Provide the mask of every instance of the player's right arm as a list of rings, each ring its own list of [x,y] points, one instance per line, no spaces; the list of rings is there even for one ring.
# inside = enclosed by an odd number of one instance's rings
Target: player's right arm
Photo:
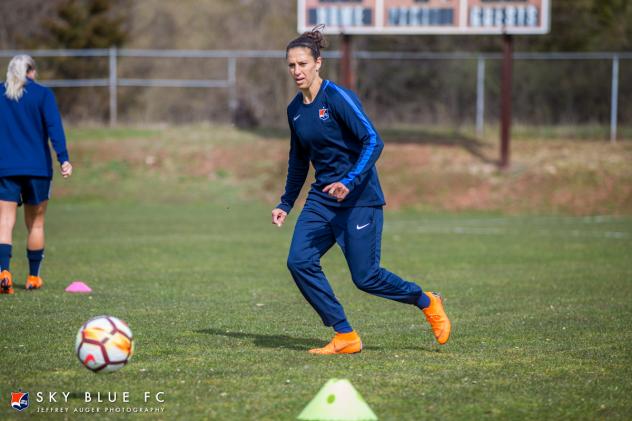
[[[285,191],[281,198],[280,202],[272,213],[273,223],[280,227],[284,221],[285,217],[291,210],[296,200],[307,177],[309,169],[309,158],[307,152],[302,146],[295,132],[288,114],[288,122],[291,132],[290,147],[288,163],[288,172],[286,180]]]

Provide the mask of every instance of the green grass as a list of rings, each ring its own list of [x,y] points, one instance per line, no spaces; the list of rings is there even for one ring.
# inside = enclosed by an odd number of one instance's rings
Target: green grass
[[[72,139],[73,142],[92,141],[115,140],[124,140],[159,136],[160,130],[154,128],[118,127],[105,130],[102,127],[96,126],[94,127],[71,127],[68,131],[68,138]]]
[[[302,298],[284,266],[296,212],[283,230],[269,224],[268,207],[240,202],[167,204],[65,203],[52,201],[48,219],[48,244],[44,272],[46,289],[0,297],[3,319],[0,374],[1,418],[24,416],[9,408],[8,393],[19,388],[31,392],[31,415],[40,407],[100,407],[102,411],[108,404],[83,404],[83,392],[131,392],[131,403],[108,406],[144,407],[142,393],[165,391],[164,413],[151,419],[293,419],[329,378],[348,378],[382,420],[447,419],[629,419],[632,415],[632,329],[632,268],[628,257],[632,244],[632,218],[508,217],[489,215],[438,215],[410,212],[387,213],[383,246],[383,264],[403,276],[444,293],[455,330],[449,343],[441,348],[435,345],[428,327],[417,309],[367,295],[354,288],[340,252],[333,249],[323,260],[324,267],[355,328],[362,334],[366,349],[356,356],[314,357],[305,350],[326,343],[331,333]],[[136,355],[127,367],[113,374],[93,374],[81,366],[73,354],[74,337],[79,326],[91,316],[110,314],[128,321],[136,339]],[[13,271],[20,284],[25,275],[23,228],[17,229]],[[38,404],[34,399],[36,391],[72,392],[69,404]],[[64,293],[67,284],[80,278],[95,289],[90,296]],[[117,416],[102,414],[103,420]]]
[[[611,134],[609,125],[585,124],[569,125],[547,126],[537,126],[521,124],[516,124],[511,128],[516,139],[524,140],[533,139],[563,139],[584,140],[601,140],[609,143]],[[617,142],[632,140],[632,127],[623,125],[617,126]],[[494,126],[497,134],[499,128]]]
[[[75,172],[70,180],[55,179],[55,192],[47,217],[47,242],[43,290],[0,297],[1,330],[0,341],[0,419],[18,419],[30,414],[53,419],[78,418],[74,408],[158,407],[165,410],[150,419],[293,420],[329,378],[349,378],[381,420],[456,419],[632,419],[632,365],[632,220],[631,216],[538,216],[546,206],[537,205],[532,216],[506,216],[485,210],[446,214],[425,195],[419,195],[419,204],[431,203],[425,210],[387,211],[382,253],[384,266],[422,286],[442,291],[455,329],[447,346],[438,347],[419,309],[364,294],[354,287],[340,251],[335,247],[323,260],[323,266],[354,327],[361,333],[366,348],[360,355],[319,358],[305,351],[328,342],[331,334],[297,290],[284,264],[297,211],[282,230],[270,225],[269,212],[286,175],[287,140],[279,133],[246,133],[226,127],[197,126],[169,128],[71,128],[69,135]],[[401,161],[401,154],[426,156],[428,149],[390,149],[381,174],[389,199],[430,178],[425,194],[449,186],[451,197],[459,185],[450,181],[450,165],[461,168],[472,140],[450,133],[429,135],[433,155],[440,161]],[[128,366],[113,374],[94,374],[81,366],[73,353],[75,334],[85,320],[105,313],[128,321],[136,338],[136,354]],[[627,189],[626,146],[604,154],[599,149],[563,141],[564,163],[592,162],[595,155],[618,177],[615,185]],[[23,224],[16,227],[12,271],[21,287],[27,271]],[[544,142],[516,141],[516,168],[542,153]],[[20,388],[31,393],[31,406],[21,415],[9,407],[9,393]],[[84,392],[119,393],[119,403],[83,403]],[[561,192],[570,189],[585,173],[567,174],[560,170],[554,180]],[[71,393],[69,403],[37,403],[36,392]],[[83,280],[95,290],[89,295],[70,295],[63,290],[73,280]],[[143,403],[143,392],[166,392],[165,405]],[[403,143],[419,134],[401,130],[386,133]],[[70,414],[37,414],[38,408],[69,408]],[[613,212],[626,215],[626,195]],[[544,184],[535,178],[528,187],[539,192]],[[600,194],[606,189],[599,184],[585,194]],[[130,404],[120,402],[122,392],[131,392]],[[100,413],[102,420],[125,416]],[[521,187],[517,194],[533,200]],[[619,161],[607,154],[621,154]]]
[[[610,142],[610,126],[594,124],[558,125],[553,126],[547,125],[540,126],[514,122],[511,127],[511,140],[518,141],[543,140],[561,140]],[[436,142],[443,140],[445,144],[456,144],[466,140],[472,141],[479,138],[475,125],[464,124],[457,127],[451,126],[439,126],[402,125],[391,127],[379,128],[382,136],[386,139],[394,141],[409,140],[413,138],[420,142],[430,139]],[[500,124],[486,124],[481,139],[498,143],[500,134]],[[617,142],[629,142],[632,138],[632,126],[620,125],[617,128]]]

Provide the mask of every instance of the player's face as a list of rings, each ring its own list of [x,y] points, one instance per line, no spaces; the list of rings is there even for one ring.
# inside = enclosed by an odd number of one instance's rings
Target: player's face
[[[309,89],[318,76],[318,71],[322,63],[322,59],[319,57],[318,59],[314,59],[309,49],[305,47],[297,47],[289,50],[287,54],[287,61],[289,72],[296,84],[298,88],[304,90]]]

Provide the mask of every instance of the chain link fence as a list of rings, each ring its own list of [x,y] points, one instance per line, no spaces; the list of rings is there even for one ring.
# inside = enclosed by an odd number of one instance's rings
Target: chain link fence
[[[204,121],[233,122],[241,126],[285,127],[285,107],[296,91],[286,71],[284,51],[133,50],[112,49],[67,50],[0,51],[0,62],[5,69],[11,57],[19,53],[25,53],[37,58],[40,82],[55,89],[63,113],[69,120],[120,123],[191,123]],[[369,116],[380,126],[424,125],[428,126],[475,127],[478,134],[483,135],[486,124],[497,125],[500,111],[500,54],[480,53],[420,53],[356,51],[354,57],[357,91]],[[514,53],[513,122],[531,126],[590,125],[608,128],[612,142],[617,139],[618,128],[632,123],[632,53],[605,52],[601,53]],[[325,56],[323,77],[339,81],[339,52],[328,52]]]

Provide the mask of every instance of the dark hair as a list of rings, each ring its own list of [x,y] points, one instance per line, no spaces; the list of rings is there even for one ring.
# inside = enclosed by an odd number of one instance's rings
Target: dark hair
[[[288,44],[286,48],[286,57],[288,51],[293,48],[302,47],[309,49],[314,59],[318,59],[321,55],[320,50],[326,47],[327,43],[322,32],[325,26],[323,23],[315,27],[310,31],[305,32]]]

